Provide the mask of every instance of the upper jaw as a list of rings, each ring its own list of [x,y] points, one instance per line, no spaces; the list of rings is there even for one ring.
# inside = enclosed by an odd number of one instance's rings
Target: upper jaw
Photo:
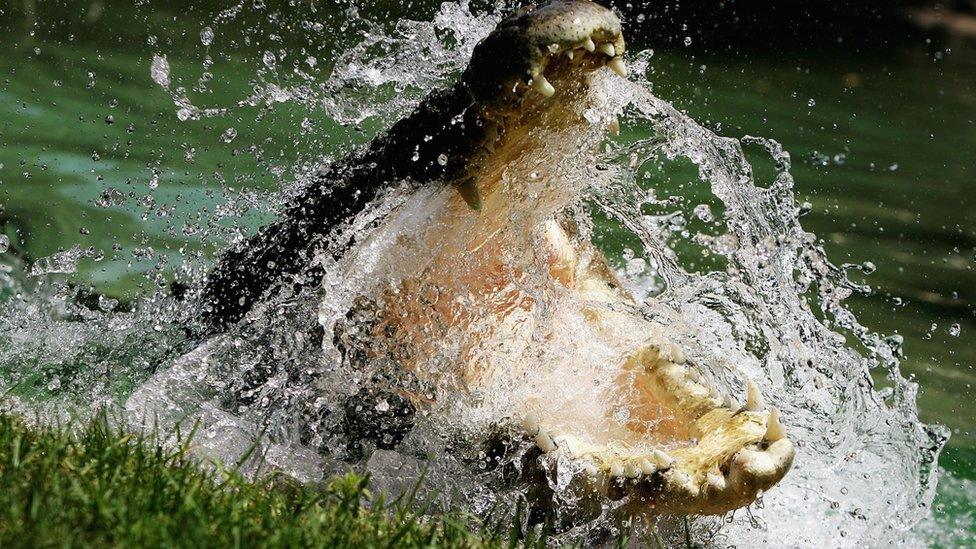
[[[606,65],[622,76],[627,74],[622,59],[625,47],[619,18],[610,10],[598,4],[585,0],[553,0],[524,8],[503,21],[474,49],[470,63],[462,76],[462,81],[477,101],[487,103],[508,99],[512,92],[530,88],[549,97],[556,92],[546,77],[546,70],[550,63],[561,56],[575,61],[581,72]]]

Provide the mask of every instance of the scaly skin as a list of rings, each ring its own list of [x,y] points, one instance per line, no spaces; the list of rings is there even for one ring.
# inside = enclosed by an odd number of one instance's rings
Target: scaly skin
[[[284,211],[282,218],[239,249],[223,257],[205,289],[206,320],[214,331],[236,321],[288,275],[314,280],[315,274],[301,271],[320,239],[341,228],[341,222],[363,208],[388,183],[405,177],[420,183],[446,182],[454,185],[424,195],[421,219],[411,221],[406,212],[393,216],[363,248],[393,235],[398,245],[388,251],[386,273],[390,285],[374,299],[380,320],[370,327],[371,338],[387,338],[395,345],[365,343],[352,354],[368,358],[380,348],[396,348],[395,363],[424,382],[435,381],[425,361],[438,356],[440,342],[458,336],[456,374],[468,392],[491,391],[496,380],[534,373],[532,335],[541,304],[537,293],[523,291],[529,279],[580,305],[567,313],[582,318],[590,335],[620,350],[612,383],[597,391],[586,414],[574,402],[528,401],[509,412],[546,455],[568,457],[577,468],[576,482],[587,487],[591,495],[619,500],[625,496],[634,512],[718,514],[747,505],[782,479],[792,464],[794,451],[775,409],[767,409],[753,383],[744,408],[707,385],[697,365],[689,364],[666,330],[632,313],[634,300],[623,290],[599,252],[557,219],[582,189],[564,177],[556,160],[579,156],[577,145],[596,147],[600,142],[582,138],[593,125],[581,115],[590,100],[590,79],[605,67],[622,76],[627,73],[620,58],[626,48],[618,19],[611,11],[586,0],[555,0],[521,10],[502,22],[474,51],[470,64],[454,88],[433,93],[417,110],[363,150],[328,170]],[[402,391],[418,407],[429,403],[419,393]],[[613,409],[627,408],[628,422],[615,421]],[[531,268],[540,250],[543,282]]]

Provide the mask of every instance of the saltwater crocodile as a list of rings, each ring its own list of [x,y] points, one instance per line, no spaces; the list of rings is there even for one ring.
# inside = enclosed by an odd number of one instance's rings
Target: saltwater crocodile
[[[322,273],[308,266],[325,251],[336,258],[365,249],[385,251],[373,273],[379,281],[335,331],[335,343],[351,361],[387,360],[423,385],[442,373],[428,363],[449,351],[460,391],[478,394],[514,387],[528,375],[549,376],[554,394],[517,399],[497,420],[518,425],[545,456],[573,469],[576,484],[601,498],[628,499],[633,508],[653,513],[720,514],[749,504],[783,478],[793,462],[794,450],[776,409],[767,407],[755,384],[749,381],[743,403],[711,386],[703,372],[711,365],[691,362],[672,335],[687,327],[657,323],[636,312],[634,299],[624,290],[602,255],[564,213],[580,197],[590,152],[617,123],[599,112],[600,93],[593,84],[610,72],[627,77],[620,20],[612,11],[586,0],[555,0],[518,9],[475,47],[469,64],[454,87],[433,92],[417,109],[363,149],[334,164],[288,204],[277,221],[222,257],[209,277],[201,299],[205,331],[213,335],[242,320],[252,307],[286,286],[316,284]],[[390,216],[363,242],[335,247],[336,236],[392,183],[406,180],[416,185],[415,196]],[[600,341],[606,351],[599,380],[573,353],[559,354],[551,342],[578,335]],[[422,407],[437,397],[405,386],[394,392],[407,407]]]

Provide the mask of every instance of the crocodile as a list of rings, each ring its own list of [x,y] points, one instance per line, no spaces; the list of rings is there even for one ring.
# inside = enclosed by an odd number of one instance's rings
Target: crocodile
[[[453,86],[434,91],[410,114],[355,153],[327,168],[284,207],[279,219],[222,256],[207,279],[199,301],[204,334],[217,334],[242,321],[254,306],[289,285],[316,285],[322,274],[312,259],[329,253],[335,260],[380,249],[384,253],[372,275],[379,280],[357,306],[369,319],[350,333],[348,323],[336,327],[334,341],[348,360],[386,360],[422,385],[436,385],[446,363],[458,392],[486,395],[524,385],[531,376],[549,379],[553,393],[509,399],[512,407],[497,414],[536,447],[540,460],[558,460],[591,497],[627,499],[633,509],[654,514],[721,514],[749,505],[784,478],[796,454],[778,409],[767,405],[756,383],[747,381],[742,402],[711,384],[706,360],[690,358],[674,336],[690,326],[661,324],[642,313],[603,255],[564,211],[581,197],[594,150],[620,123],[599,109],[605,78],[628,77],[621,21],[613,11],[588,0],[552,0],[516,9],[474,48],[469,63]],[[399,180],[414,184],[414,196],[364,238],[336,247],[349,222]],[[572,347],[572,337],[586,337],[607,349],[597,365],[557,346]],[[438,396],[405,386],[394,391],[409,409],[428,406]]]

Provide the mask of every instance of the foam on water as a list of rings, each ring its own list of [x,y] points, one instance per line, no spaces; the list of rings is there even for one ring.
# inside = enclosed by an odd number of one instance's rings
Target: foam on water
[[[918,421],[915,386],[899,374],[899,340],[883,337],[862,326],[843,303],[850,294],[864,291],[827,259],[818,238],[802,229],[787,153],[772,139],[720,137],[651,93],[646,76],[654,59],[649,51],[628,56],[635,75],[631,80],[597,77],[601,105],[586,114],[598,126],[610,112],[622,115],[623,134],[596,152],[579,151],[589,168],[577,176],[585,192],[565,210],[585,233],[627,243],[624,253],[605,250],[646,311],[667,316],[683,346],[715,363],[710,380],[732,394],[744,395],[745,380],[755,379],[770,402],[781,409],[797,448],[795,465],[784,481],[751,508],[720,519],[696,519],[695,535],[713,545],[842,546],[873,545],[920,538],[913,527],[930,516],[937,474],[936,460],[947,433]],[[199,421],[199,453],[235,464],[260,440],[259,451],[244,466],[256,473],[263,467],[278,468],[303,480],[313,480],[351,465],[372,474],[375,486],[398,493],[424,478],[424,492],[439,495],[440,506],[479,512],[515,502],[527,487],[505,483],[500,472],[487,471],[475,448],[509,407],[555,385],[563,373],[540,367],[534,376],[498,379],[481,395],[450,392],[458,383],[448,375],[435,388],[438,405],[418,411],[413,427],[398,446],[356,440],[347,420],[365,401],[349,398],[365,390],[377,398],[367,402],[381,415],[399,406],[384,390],[414,382],[379,366],[363,371],[342,358],[332,336],[360,295],[369,294],[389,275],[382,269],[401,237],[417,229],[417,207],[429,207],[436,191],[397,184],[352,222],[347,238],[359,242],[341,259],[322,258],[326,273],[322,288],[287,294],[255,310],[251,324],[206,342],[188,341],[180,328],[193,314],[164,291],[124,311],[118,304],[65,285],[59,277],[80,259],[98,254],[77,248],[27,267],[0,253],[0,394],[7,395],[6,405],[42,418],[114,405],[134,429],[156,420],[164,429]],[[417,102],[404,89],[428,90],[449,81],[464,64],[474,44],[498,22],[497,13],[476,14],[464,3],[445,3],[433,22],[402,21],[388,34],[369,22],[365,40],[339,57],[331,77],[321,84],[305,73],[281,81],[276,55],[262,58],[255,94],[234,105],[196,107],[180,87],[173,91],[177,115],[184,120],[218,115],[246,104],[291,102],[349,125],[376,118],[387,125]],[[534,356],[543,363],[558,363],[566,353],[593,375],[612,353],[599,339],[538,328],[553,339]],[[546,314],[572,317],[572,300],[540,285],[536,297],[547,303]],[[617,530],[609,506],[589,523],[565,534],[567,538]],[[451,372],[450,348],[471,334],[455,335],[442,341],[429,366]],[[163,54],[152,60],[152,79],[167,89],[176,80]],[[756,177],[743,146],[776,169],[769,181]],[[691,168],[692,184],[669,189],[669,174]],[[575,321],[565,318],[545,326],[571,326]],[[682,195],[703,196],[704,207]],[[310,152],[308,164],[321,163]]]

